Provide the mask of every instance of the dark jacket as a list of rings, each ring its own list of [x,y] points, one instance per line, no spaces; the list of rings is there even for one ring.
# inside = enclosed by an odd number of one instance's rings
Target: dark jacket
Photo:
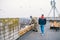
[[[46,19],[44,18],[45,19],[39,18],[38,21],[39,25],[45,25],[46,23]]]

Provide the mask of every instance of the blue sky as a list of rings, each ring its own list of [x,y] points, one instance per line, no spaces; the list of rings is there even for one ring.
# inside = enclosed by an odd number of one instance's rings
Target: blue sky
[[[42,15],[40,14],[44,14],[47,18],[47,16],[51,8],[50,1],[52,0],[0,0],[0,18],[11,17],[20,17],[18,18],[23,17],[29,17],[30,15],[38,17]],[[56,0],[56,6],[59,12],[60,12],[60,0]],[[50,17],[54,16],[53,15],[52,11],[51,14],[48,16]],[[56,11],[56,16],[58,16],[57,13]]]

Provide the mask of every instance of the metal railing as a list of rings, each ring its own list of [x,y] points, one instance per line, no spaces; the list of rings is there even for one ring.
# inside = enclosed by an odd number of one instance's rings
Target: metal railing
[[[19,18],[0,18],[0,40],[16,40],[19,36],[18,31],[20,30],[19,26],[20,28],[19,23]]]
[[[60,20],[60,17],[54,17],[56,18],[52,17],[46,17],[47,20]]]

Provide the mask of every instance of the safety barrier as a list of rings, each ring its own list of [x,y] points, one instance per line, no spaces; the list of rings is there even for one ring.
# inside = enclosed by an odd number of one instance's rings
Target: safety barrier
[[[58,30],[60,30],[60,22],[54,21],[55,22],[50,22],[50,29],[53,29],[57,31]]]
[[[0,40],[15,40],[19,37],[18,33],[20,29],[18,28],[20,27],[19,22],[19,18],[0,18]]]

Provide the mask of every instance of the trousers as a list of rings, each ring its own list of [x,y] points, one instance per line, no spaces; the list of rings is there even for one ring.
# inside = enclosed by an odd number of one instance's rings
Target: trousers
[[[40,25],[41,33],[44,34],[44,25]]]

